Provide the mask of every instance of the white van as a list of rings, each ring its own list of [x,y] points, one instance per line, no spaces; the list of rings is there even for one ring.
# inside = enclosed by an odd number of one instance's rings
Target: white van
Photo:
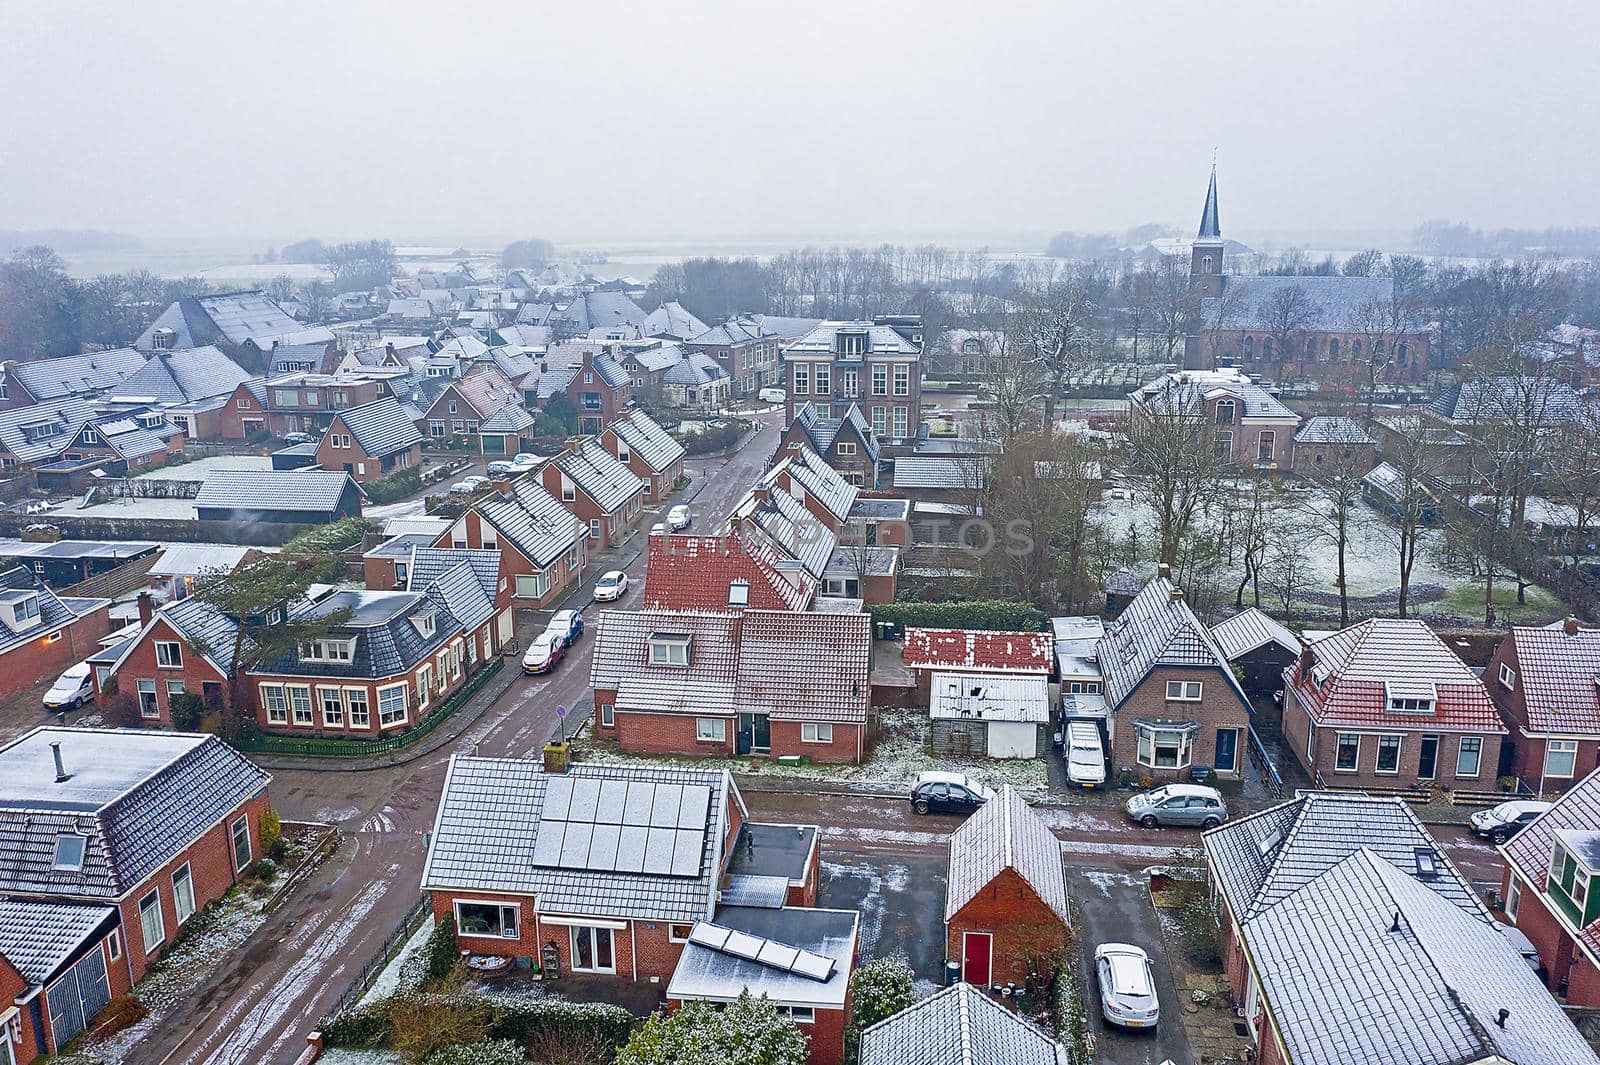
[[[1066,736],[1068,780],[1073,784],[1087,788],[1094,788],[1105,783],[1106,777],[1105,758],[1100,734],[1096,725],[1090,721],[1072,721],[1067,723]]]
[[[764,403],[781,404],[786,402],[786,390],[781,387],[766,387],[758,390],[758,399]]]

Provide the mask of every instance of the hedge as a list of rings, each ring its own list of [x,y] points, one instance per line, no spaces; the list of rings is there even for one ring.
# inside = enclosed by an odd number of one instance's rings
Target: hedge
[[[522,1065],[528,1060],[520,1045],[510,1040],[497,1040],[483,1043],[453,1045],[434,1052],[425,1059],[424,1065]]]
[[[992,599],[988,600],[954,600],[934,602],[896,602],[871,606],[870,611],[874,622],[888,622],[904,627],[945,628],[1003,631],[1045,631],[1049,617],[1031,604]]]
[[[477,996],[490,1007],[491,1019],[486,1035],[492,1040],[511,1040],[523,1046],[549,1034],[558,1042],[592,1036],[618,1049],[628,1041],[635,1018],[622,1007],[599,1003],[578,1003],[537,994],[519,994],[515,992],[487,992]],[[321,1029],[328,1045],[351,1048],[377,1048],[386,1046],[394,1034],[387,1015],[391,997],[349,1009],[324,1021]]]
[[[369,500],[377,505],[396,501],[420,491],[422,484],[420,467],[406,467],[397,470],[392,473],[365,486],[365,491]]]
[[[318,554],[340,551],[360,544],[369,531],[376,527],[369,519],[358,517],[348,517],[301,533],[289,540],[282,549],[286,554]]]

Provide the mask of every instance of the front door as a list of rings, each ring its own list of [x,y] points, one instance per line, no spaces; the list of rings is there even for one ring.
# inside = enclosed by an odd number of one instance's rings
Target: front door
[[[765,752],[770,750],[770,725],[768,715],[741,713],[739,717],[739,728],[736,744],[736,753],[743,754]]]
[[[1231,773],[1237,770],[1237,751],[1239,731],[1237,728],[1218,728],[1216,735],[1214,766],[1219,773]]]
[[[989,985],[991,976],[992,946],[992,934],[983,932],[964,932],[962,954],[962,980],[985,988]]]
[[[1439,737],[1435,735],[1424,735],[1421,740],[1418,775],[1418,780],[1433,780],[1436,776],[1437,760],[1439,744]]]

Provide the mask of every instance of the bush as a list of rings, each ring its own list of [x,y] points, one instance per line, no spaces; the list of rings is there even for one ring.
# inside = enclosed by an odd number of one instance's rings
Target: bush
[[[852,1025],[856,1030],[864,1029],[909,1007],[916,1001],[913,972],[905,958],[896,956],[877,959],[866,963],[857,969],[851,981],[853,1004]]]
[[[122,1030],[144,1019],[149,1012],[137,996],[129,994],[113,998],[99,1016],[94,1026],[95,1035],[103,1037]]]
[[[1214,965],[1221,959],[1217,925],[1204,891],[1196,889],[1179,909],[1179,918],[1185,952],[1194,963],[1205,965]]]
[[[492,1014],[490,1009],[480,997],[459,991],[449,993],[391,998],[388,1012],[392,1031],[390,1047],[412,1061],[427,1061],[431,1055],[448,1047],[482,1042],[491,1036],[488,1029]]]
[[[424,954],[427,960],[425,981],[430,982],[441,980],[450,974],[459,956],[456,938],[457,928],[453,914],[437,920],[427,942]]]
[[[522,1049],[516,1042],[509,1040],[497,1040],[489,1042],[448,1046],[429,1055],[423,1065],[522,1065],[527,1059]]]
[[[320,1029],[328,1045],[349,1048],[378,1048],[386,1045],[393,1032],[388,1015],[388,1000],[381,1000],[367,1005],[353,1007],[323,1021]]]
[[[686,452],[691,455],[702,455],[726,450],[736,445],[747,429],[749,424],[740,420],[733,420],[719,426],[696,432],[687,432],[682,435],[681,442]]]
[[[1001,600],[950,600],[935,602],[897,602],[873,606],[870,611],[874,622],[887,622],[906,627],[950,628],[1001,631],[1044,631],[1048,621],[1046,614],[1030,604]]]
[[[263,853],[271,854],[275,849],[281,838],[281,819],[278,813],[269,806],[260,816],[258,824],[258,830]]]
[[[260,858],[246,868],[246,875],[266,883],[272,882],[276,877],[278,873],[277,863],[269,858]]]
[[[1091,1061],[1093,1056],[1089,1049],[1089,1026],[1083,1003],[1083,990],[1078,979],[1076,966],[1065,954],[1058,969],[1054,990],[1054,1018],[1057,1039],[1071,1048],[1073,1061],[1087,1063]]]
[[[282,549],[283,553],[294,555],[310,555],[341,551],[359,545],[367,534],[376,527],[372,521],[359,517],[349,517],[300,533],[287,542]]]
[[[438,1041],[428,1052],[452,1045],[490,1040],[506,1040],[518,1045],[543,1048],[541,1060],[558,1061],[554,1047],[571,1051],[559,1060],[610,1062],[618,1049],[628,1041],[636,1019],[622,1007],[598,1003],[576,1003],[543,995],[496,992],[469,995],[458,992],[412,992],[396,994],[366,1006],[352,1008],[324,1022],[322,1029],[329,1045],[354,1048],[401,1047],[403,1041],[413,1050],[437,1035]],[[463,1038],[460,1025],[467,998],[475,1011],[467,1018],[482,1022],[482,1028]],[[431,1014],[440,1014],[439,1023],[428,1029],[424,1023]]]
[[[376,504],[393,502],[420,491],[422,484],[420,467],[405,467],[365,486],[365,490],[370,501]]]
[[[488,1035],[496,1039],[510,1039],[524,1045],[555,1040],[562,1042],[580,1042],[587,1039],[598,1039],[613,1053],[627,1042],[636,1020],[625,1008],[601,1003],[578,1003],[546,996],[521,995],[511,992],[486,993],[481,997],[495,1011]]]
[[[205,714],[204,704],[200,696],[187,692],[169,697],[169,707],[173,728],[178,731],[192,732],[198,729]]]
[[[615,1065],[677,1065],[681,1062],[717,1062],[721,1065],[805,1065],[808,1059],[806,1039],[797,1026],[764,997],[754,1000],[747,991],[721,1011],[710,1002],[692,1001],[672,1013],[653,1015],[618,1054]]]

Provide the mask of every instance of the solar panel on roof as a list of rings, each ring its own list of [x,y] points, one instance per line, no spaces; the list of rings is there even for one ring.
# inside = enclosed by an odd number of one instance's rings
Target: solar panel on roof
[[[599,801],[601,781],[589,778],[577,778],[572,781],[572,797],[570,809],[565,819],[572,822],[594,822]]]
[[[531,860],[532,864],[542,866],[560,866],[563,837],[566,824],[560,821],[547,820],[541,820],[537,830],[533,854]]]
[[[797,959],[800,953],[799,949],[794,947],[767,940],[759,952],[756,960],[763,964],[775,968],[788,970]]]
[[[675,838],[671,868],[671,874],[675,876],[696,876],[700,869],[703,834],[699,831],[677,830],[674,834]]]
[[[789,970],[813,980],[826,981],[832,974],[835,964],[832,959],[807,951],[801,950]]]
[[[672,871],[673,848],[675,842],[673,830],[665,830],[657,828],[646,829],[647,837],[644,852],[643,872],[662,875],[670,875]]]
[[[694,927],[689,938],[691,942],[709,949],[720,950],[732,931],[723,927],[699,921]]]
[[[560,864],[564,867],[581,869],[586,867],[594,826],[586,823],[567,822],[560,857]]]
[[[675,828],[677,824],[677,813],[681,803],[683,786],[675,784],[657,784],[649,822],[653,828]]]
[[[623,814],[629,785],[627,781],[607,780],[601,783],[600,795],[594,818],[595,822],[617,825],[623,824]]]
[[[677,818],[677,826],[681,829],[691,828],[699,830],[704,828],[710,807],[711,797],[710,787],[703,785],[689,785],[684,787]]]
[[[611,872],[615,871],[621,830],[621,826],[606,824],[594,824],[586,869]]]
[[[566,820],[571,800],[573,779],[565,776],[552,776],[547,783],[545,799],[542,810],[543,819]]]
[[[632,780],[628,785],[622,821],[626,825],[646,826],[650,824],[650,813],[654,799],[656,784]]]
[[[728,938],[721,952],[753,961],[758,960],[761,950],[768,944],[766,939],[744,932],[736,930],[731,930]]]
[[[615,866],[615,870],[619,872],[639,873],[643,871],[647,842],[648,830],[642,826],[624,825],[620,831]]]

